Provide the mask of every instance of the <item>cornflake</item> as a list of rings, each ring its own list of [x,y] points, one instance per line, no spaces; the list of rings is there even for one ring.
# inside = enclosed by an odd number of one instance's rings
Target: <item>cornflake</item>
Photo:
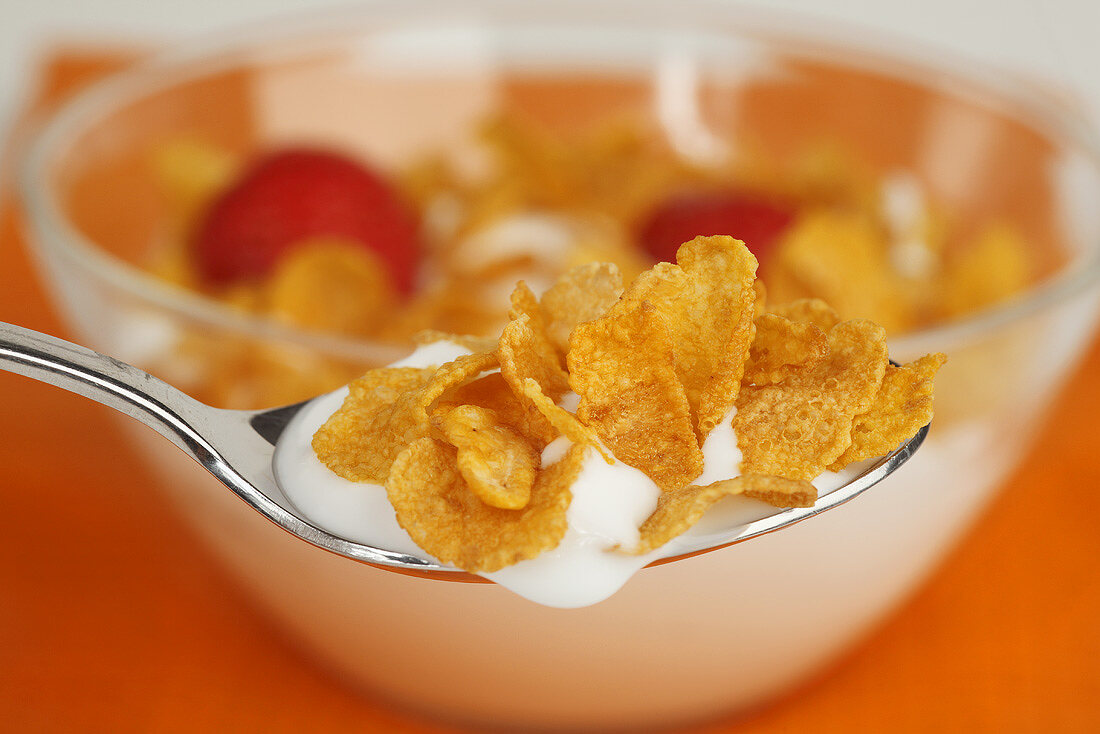
[[[692,422],[700,445],[728,409],[737,393],[755,330],[753,318],[757,293],[753,287],[757,265],[756,259],[741,242],[730,237],[699,237],[681,246],[677,254],[677,264],[661,263],[637,278],[621,299],[624,306],[633,303],[647,303],[653,306],[666,324],[675,347],[674,371],[685,391],[691,411]]]
[[[622,308],[617,307],[600,319],[577,326],[571,338],[568,359],[571,386],[580,397],[577,416],[582,423],[590,426],[616,457],[647,474],[661,489],[674,489],[687,484],[703,471],[703,456],[694,434],[686,391],[676,374],[672,339],[667,319],[649,302],[624,303]]]
[[[444,414],[438,424],[446,441],[456,448],[456,465],[472,492],[486,504],[503,509],[518,509],[527,506],[539,463],[539,455],[528,439],[502,423],[493,410],[471,405],[461,405]]]
[[[524,306],[539,302],[534,295],[566,273],[541,299],[536,333],[544,335],[563,363],[573,326],[598,318],[651,263],[673,251],[663,243],[658,254],[647,248],[642,226],[673,203],[727,196],[774,202],[791,217],[771,244],[758,243],[774,305],[820,297],[837,309],[840,319],[870,318],[893,334],[951,320],[1003,301],[1028,288],[1051,264],[1028,239],[1043,234],[1010,219],[993,219],[953,210],[905,172],[875,169],[839,140],[824,139],[778,154],[750,136],[722,141],[738,154],[722,162],[689,160],[643,119],[596,120],[571,129],[543,125],[529,117],[500,116],[474,124],[460,145],[431,150],[392,177],[420,221],[424,259],[415,292],[399,293],[386,260],[365,243],[312,233],[291,245],[269,273],[228,285],[206,282],[198,270],[190,236],[218,198],[236,185],[249,163],[236,152],[189,138],[163,141],[150,149],[148,162],[168,217],[163,245],[153,250],[147,268],[163,280],[215,299],[230,308],[291,326],[402,349],[422,330],[497,337],[505,322],[505,299],[517,281],[525,278],[533,289]],[[262,338],[244,348],[238,341],[196,327],[185,331],[179,347],[154,367],[203,400],[220,407],[257,408],[299,401],[348,383],[372,363],[310,349],[310,355],[292,354]],[[684,382],[700,442],[723,411],[705,398],[709,387]],[[899,173],[912,193],[899,209],[896,194]],[[753,319],[763,314],[764,297],[758,280]],[[736,378],[736,364],[714,372],[716,380]],[[699,233],[707,227],[705,216],[694,224]],[[684,363],[694,358],[690,350],[682,349]],[[827,332],[834,324],[816,324]]]
[[[838,324],[828,334],[828,354],[811,368],[791,372],[776,384],[746,385],[738,397],[733,424],[743,456],[742,472],[811,480],[831,465],[850,446],[853,423],[856,416],[869,410],[880,387],[888,362],[885,333],[882,328],[868,321],[855,320]]]
[[[351,385],[349,394],[342,408],[330,418],[314,436],[313,447],[318,457],[338,474],[352,481],[384,482],[392,463],[402,449],[415,439],[428,435],[430,423],[427,409],[446,390],[491,367],[496,363],[495,355],[486,353],[463,356],[434,370],[417,370],[384,368],[372,371]]]
[[[812,480],[826,470],[891,451],[927,424],[932,415],[932,380],[945,358],[937,353],[896,368],[888,362],[885,330],[868,320],[842,321],[830,307],[817,299],[772,306],[755,278],[756,261],[739,240],[717,236],[696,238],[680,247],[676,263],[662,263],[638,276],[624,291],[614,265],[587,265],[569,271],[539,299],[523,282],[513,292],[509,321],[497,341],[430,333],[421,340],[448,340],[475,352],[431,369],[393,368],[374,370],[352,384],[346,402],[313,437],[316,455],[335,472],[349,479],[384,484],[399,523],[422,549],[440,560],[474,572],[491,572],[556,548],[567,531],[573,483],[595,453],[643,472],[660,491],[655,511],[638,527],[638,543],[617,551],[644,555],[691,528],[716,501],[740,495],[781,507],[809,507],[818,499]],[[742,457],[740,475],[699,486],[694,483],[704,469],[703,443],[721,420],[731,420]],[[554,440],[565,440],[567,449],[547,449]]]

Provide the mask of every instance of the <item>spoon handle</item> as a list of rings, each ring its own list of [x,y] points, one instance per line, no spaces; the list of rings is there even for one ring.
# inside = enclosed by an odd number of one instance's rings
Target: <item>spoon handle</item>
[[[192,426],[204,422],[210,408],[136,367],[78,345],[9,323],[0,322],[0,370],[16,373],[62,388],[113,408],[153,428],[205,465],[217,453]]]

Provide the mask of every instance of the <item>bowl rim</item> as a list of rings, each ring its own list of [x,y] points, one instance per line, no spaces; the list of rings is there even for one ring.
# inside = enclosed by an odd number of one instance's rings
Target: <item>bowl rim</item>
[[[797,57],[824,60],[912,81],[942,94],[975,92],[1010,107],[1011,115],[1082,155],[1100,179],[1100,136],[1069,96],[1052,93],[1047,86],[1000,67],[916,40],[863,30],[857,24],[827,21],[792,12],[720,6],[700,0],[660,0],[639,5],[623,0],[592,4],[579,0],[533,5],[510,3],[506,0],[466,0],[454,4],[441,0],[371,0],[351,10],[296,14],[209,35],[199,42],[184,42],[94,83],[61,105],[34,131],[17,164],[16,184],[34,236],[28,237],[33,249],[64,255],[106,283],[145,302],[198,323],[317,350],[336,357],[385,364],[406,355],[411,347],[339,336],[281,324],[266,317],[244,313],[203,294],[173,285],[101,249],[71,223],[47,182],[51,160],[104,115],[166,84],[203,76],[280,41],[302,41],[323,32],[346,38],[363,31],[368,23],[386,21],[423,22],[426,10],[457,11],[467,18],[490,26],[510,20],[590,24],[602,22],[641,24],[657,33],[702,32],[701,20],[719,19],[737,26],[720,32],[774,45],[799,42]],[[903,353],[944,351],[1064,301],[1100,281],[1100,244],[1099,240],[1070,255],[1067,262],[1014,297],[961,317],[890,337],[892,347]]]

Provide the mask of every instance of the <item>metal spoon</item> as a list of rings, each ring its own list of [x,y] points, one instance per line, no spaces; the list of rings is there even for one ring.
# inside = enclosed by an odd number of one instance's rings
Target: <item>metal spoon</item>
[[[113,408],[153,428],[174,443],[263,516],[294,535],[318,547],[361,562],[401,572],[457,581],[484,580],[434,561],[343,539],[309,522],[287,498],[274,477],[272,463],[273,450],[289,421],[311,401],[263,411],[222,410],[202,403],[136,367],[78,345],[0,321],[0,368],[57,386]],[[782,528],[847,502],[888,476],[910,458],[927,435],[927,425],[909,441],[872,464],[849,483],[821,497],[813,507],[782,510],[766,518],[730,529],[729,534],[716,539],[709,535],[706,547],[688,549],[679,555],[657,561],[662,563],[737,543]]]

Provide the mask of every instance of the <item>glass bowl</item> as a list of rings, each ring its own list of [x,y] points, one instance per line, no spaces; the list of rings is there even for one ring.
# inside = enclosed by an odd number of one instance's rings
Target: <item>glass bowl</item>
[[[1043,276],[1016,298],[962,319],[891,339],[891,357],[903,361],[933,350],[950,354],[937,382],[937,417],[926,444],[909,465],[871,492],[837,510],[752,542],[645,570],[607,602],[574,611],[538,607],[493,585],[436,582],[361,565],[308,546],[268,523],[158,437],[127,422],[126,429],[192,527],[263,608],[348,682],[448,720],[550,728],[654,726],[704,718],[773,698],[842,652],[907,596],[954,544],[1026,450],[1047,406],[1090,340],[1098,310],[1100,172],[1089,132],[1063,103],[1022,80],[898,42],[889,56],[862,49],[854,34],[708,4],[556,3],[376,2],[354,15],[309,19],[227,37],[159,58],[100,84],[62,109],[41,131],[21,170],[33,246],[54,298],[79,340],[200,394],[206,359],[223,358],[229,393],[274,404],[309,394],[317,377],[342,381],[402,354],[398,347],[305,332],[248,316],[148,276],[139,266],[170,232],[170,216],[151,182],[148,151],[167,140],[189,136],[244,154],[270,145],[307,142],[347,149],[385,167],[396,167],[425,149],[453,145],[487,113],[518,110],[555,127],[579,126],[622,113],[645,117],[682,150],[706,146],[709,134],[750,135],[778,152],[824,137],[852,147],[875,172],[910,171],[962,220],[1004,216],[1025,232]],[[275,379],[246,367],[256,356],[285,370]]]

